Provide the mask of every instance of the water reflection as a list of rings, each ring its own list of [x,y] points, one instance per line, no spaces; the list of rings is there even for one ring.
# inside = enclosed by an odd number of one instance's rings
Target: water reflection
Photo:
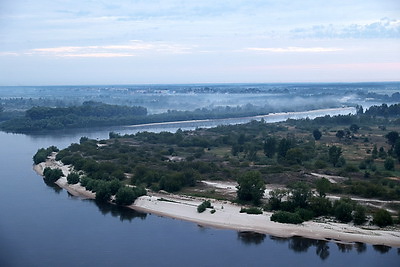
[[[87,201],[91,201],[96,204],[100,211],[103,215],[111,214],[113,217],[117,217],[122,221],[127,221],[131,222],[134,219],[138,218],[143,220],[146,219],[147,215],[146,213],[142,213],[129,208],[123,207],[108,203],[103,203],[91,200],[85,200]]]
[[[339,251],[344,253],[349,252],[352,250],[353,246],[352,244],[338,243],[336,243],[337,246]]]
[[[47,182],[47,181],[43,179],[43,181],[49,188],[53,189],[55,193],[60,194],[63,190],[63,189],[53,182]]]
[[[329,249],[328,242],[323,240],[317,240],[316,243],[316,253],[322,260],[326,260],[329,256],[330,254]]]
[[[353,244],[347,243],[332,243],[328,241],[324,240],[316,240],[305,238],[299,236],[295,236],[291,238],[285,238],[270,236],[270,239],[278,243],[282,244],[288,242],[288,248],[292,250],[297,253],[307,253],[311,247],[315,247],[316,254],[321,260],[325,260],[329,257],[330,253],[330,248],[332,244],[336,244],[339,252],[346,253],[352,251],[353,247],[359,254],[366,252],[367,246],[365,243],[357,242]],[[392,248],[385,246],[374,246],[374,249],[382,253],[386,253]],[[397,252],[400,253],[400,248]]]
[[[253,244],[257,245],[261,244],[264,240],[266,236],[265,234],[258,233],[250,231],[239,231],[241,232],[237,232],[238,241],[239,240],[243,242],[243,243],[247,245],[251,245]]]
[[[383,245],[373,245],[374,250],[381,253],[382,254],[384,254],[390,251],[391,249],[391,247]]]
[[[367,247],[365,243],[357,242],[355,244],[356,252],[357,250],[358,254],[360,254],[366,251]]]

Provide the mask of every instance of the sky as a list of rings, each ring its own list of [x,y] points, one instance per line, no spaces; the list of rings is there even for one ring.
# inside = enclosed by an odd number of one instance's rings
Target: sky
[[[0,85],[85,85],[130,84],[239,83],[337,82],[400,81],[400,0],[333,0],[329,1],[311,0],[228,0],[73,0],[0,0]]]

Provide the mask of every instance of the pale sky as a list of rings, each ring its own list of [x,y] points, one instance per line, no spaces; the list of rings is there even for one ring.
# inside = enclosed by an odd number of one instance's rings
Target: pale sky
[[[53,0],[0,0],[0,85],[60,85],[194,83],[305,82],[339,82],[400,81],[400,0],[333,0],[329,1],[313,0],[247,0],[185,0],[131,0],[77,0],[73,1]]]

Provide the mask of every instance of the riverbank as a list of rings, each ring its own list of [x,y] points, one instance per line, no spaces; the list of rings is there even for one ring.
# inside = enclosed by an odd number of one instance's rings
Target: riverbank
[[[140,197],[131,205],[127,207],[140,211],[192,222],[205,226],[243,231],[252,231],[280,237],[285,237],[300,236],[313,239],[323,240],[348,243],[359,242],[375,245],[384,245],[394,247],[400,247],[400,231],[396,230],[383,230],[379,228],[365,228],[329,221],[313,221],[305,222],[299,225],[285,224],[277,223],[270,220],[272,213],[268,212],[264,212],[260,215],[251,215],[240,212],[241,206],[225,201],[210,200],[215,213],[211,213],[211,208],[202,213],[197,213],[197,206],[205,199],[173,194],[149,193],[149,195]],[[34,170],[40,175],[43,175],[43,171],[45,167],[56,168],[60,168],[66,176],[59,179],[56,184],[63,188],[75,196],[94,200],[95,194],[87,190],[79,184],[71,185],[67,183],[66,177],[70,171],[70,166],[64,165],[60,162],[56,161],[54,153],[47,161],[34,166]]]

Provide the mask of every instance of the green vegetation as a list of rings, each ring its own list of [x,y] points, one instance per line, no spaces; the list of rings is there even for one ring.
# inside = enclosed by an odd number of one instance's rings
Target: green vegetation
[[[78,184],[76,183],[80,182],[80,178],[79,174],[75,172],[70,172],[72,173],[68,174],[67,179],[68,184]]]
[[[248,208],[241,208],[240,213],[255,214],[261,214],[264,212],[259,208],[255,207],[252,207]]]
[[[276,211],[271,217],[271,221],[282,223],[299,224],[303,222],[303,221],[299,214],[285,211]]]
[[[393,220],[390,214],[387,210],[381,209],[379,209],[373,216],[373,223],[379,226],[379,227],[383,227],[394,224],[393,223]]]
[[[58,130],[68,128],[80,128],[128,124],[139,120],[147,114],[147,110],[142,107],[133,107],[110,105],[92,101],[86,101],[81,106],[63,107],[58,107],[54,108],[50,107],[32,107],[25,112],[25,116],[19,117],[6,121],[1,124],[1,129],[5,131],[14,132],[20,132],[24,133],[29,132],[39,132],[49,130]]]
[[[60,160],[65,164],[71,164],[81,177],[71,177],[67,180],[72,183],[78,181],[89,190],[95,192],[99,201],[110,201],[111,196],[115,196],[115,201],[121,205],[127,205],[138,196],[146,193],[144,187],[154,191],[183,192],[191,195],[213,197],[263,207],[278,214],[274,218],[287,222],[292,221],[296,223],[320,216],[331,216],[342,222],[352,221],[356,224],[363,224],[367,214],[371,214],[375,211],[370,208],[366,209],[343,197],[354,196],[387,200],[400,200],[400,175],[399,171],[400,145],[398,118],[370,117],[360,114],[331,117],[327,116],[313,120],[290,120],[281,123],[269,124],[262,121],[255,121],[240,125],[228,125],[192,131],[163,132],[159,133],[144,132],[122,135],[111,132],[107,140],[93,140],[83,136],[77,144],[73,144],[57,153],[56,160]],[[198,185],[203,180],[215,180],[238,181],[237,195],[224,195]],[[272,191],[267,201],[263,197],[265,184],[279,184],[287,188]],[[38,161],[46,158],[51,150],[42,149],[37,154]],[[331,193],[343,198],[332,203],[327,197]],[[334,178],[318,178],[310,173],[330,175]],[[317,128],[321,136],[314,134]],[[343,135],[337,136],[338,131],[342,131]]]
[[[49,156],[50,156],[52,152],[57,152],[59,151],[57,147],[53,146],[51,146],[46,149],[44,148],[40,148],[33,157],[34,164],[38,164],[42,162],[45,162],[48,157]]]
[[[43,172],[44,178],[45,181],[51,183],[55,182],[64,175],[61,169],[55,168],[57,169],[52,169],[48,167],[46,167]]]
[[[259,172],[251,171],[246,173],[238,178],[237,195],[238,199],[241,201],[251,201],[256,205],[258,205],[264,193],[265,187],[264,181],[262,180],[261,175]]]
[[[197,208],[198,213],[200,213],[204,212],[207,208],[211,208],[211,209],[213,208],[210,201],[208,200],[206,200],[202,202]]]

